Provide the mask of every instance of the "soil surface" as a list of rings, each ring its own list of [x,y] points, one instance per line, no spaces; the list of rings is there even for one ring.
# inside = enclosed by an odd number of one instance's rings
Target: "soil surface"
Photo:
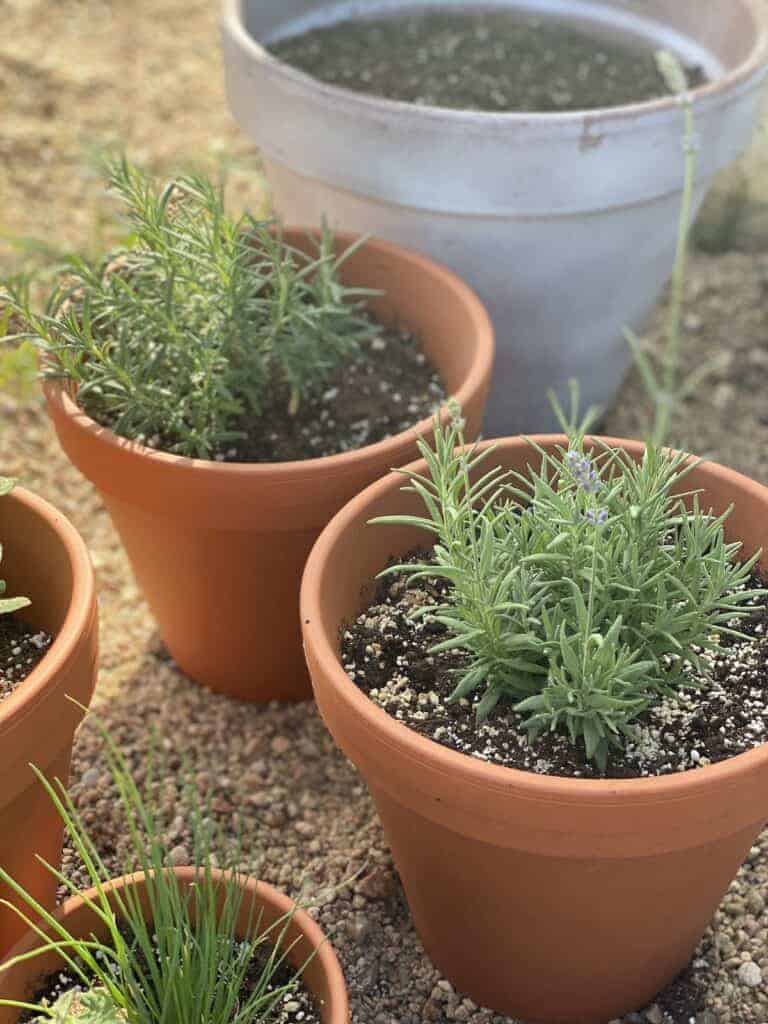
[[[2,615],[0,619],[0,700],[12,694],[43,658],[52,643],[52,637],[44,631],[36,629],[28,624],[16,615]]]
[[[321,1024],[321,1016],[313,997],[302,983],[298,981],[285,995],[270,1016],[257,1024]],[[35,992],[31,1001],[35,1004],[50,1007],[63,995],[73,991],[83,991],[83,984],[80,978],[66,968],[43,979]],[[241,992],[242,999],[248,998],[258,986],[267,962],[267,951],[258,950],[252,961]],[[286,963],[280,963],[263,993],[270,993],[294,983],[295,973]],[[33,1011],[24,1011],[19,1018],[19,1024],[40,1019]]]
[[[657,68],[653,50],[645,44],[600,34],[595,35],[554,18],[525,16],[507,11],[460,13],[432,11],[372,20],[349,20],[275,42],[270,49],[277,57],[322,81],[388,99],[447,108],[497,112],[560,112],[595,109],[643,101],[666,95],[669,91]],[[691,88],[706,80],[700,68],[689,68],[688,75]]]
[[[377,336],[362,343],[358,355],[334,372],[315,392],[306,396],[293,416],[289,411],[289,390],[284,386],[275,388],[268,404],[258,418],[245,418],[233,426],[248,436],[234,445],[217,457],[218,461],[259,463],[293,461],[332,455],[369,445],[408,429],[422,419],[430,417],[446,395],[439,376],[423,352],[417,339],[407,331],[383,329]]]
[[[561,733],[545,733],[529,741],[521,717],[503,700],[481,724],[474,713],[483,693],[482,687],[471,698],[452,703],[450,697],[469,658],[462,652],[431,653],[431,648],[449,636],[446,627],[427,616],[414,618],[414,611],[450,601],[450,584],[438,578],[408,584],[401,573],[380,582],[375,600],[343,634],[341,648],[344,666],[353,681],[381,708],[421,735],[453,750],[495,764],[539,774],[569,777],[622,779],[666,775],[720,762],[768,741],[768,610],[763,605],[738,627],[749,639],[725,638],[721,654],[703,657],[710,665],[711,683],[689,672],[691,689],[657,703],[637,719],[635,736],[620,750],[611,750],[605,775],[586,759],[583,748]],[[429,561],[429,552],[421,552],[413,561]],[[754,590],[762,589],[763,581],[754,579]]]

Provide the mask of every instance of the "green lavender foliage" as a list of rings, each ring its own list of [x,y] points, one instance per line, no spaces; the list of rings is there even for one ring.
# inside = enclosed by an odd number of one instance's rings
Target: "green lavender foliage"
[[[650,443],[659,445],[668,441],[672,426],[686,399],[690,398],[723,362],[721,357],[705,361],[691,372],[681,377],[682,324],[685,286],[693,218],[699,144],[696,128],[693,103],[685,70],[677,57],[669,51],[661,50],[656,53],[657,65],[671,93],[675,94],[681,109],[683,124],[682,147],[684,155],[682,198],[679,214],[675,260],[670,288],[669,303],[665,326],[663,350],[657,358],[643,350],[640,338],[627,327],[624,332],[643,386],[652,403],[653,417],[647,432]]]
[[[30,600],[25,597],[7,598],[3,596],[6,592],[7,586],[5,580],[0,580],[0,614],[8,614],[21,609],[30,605]],[[15,485],[15,479],[4,477],[0,477],[0,498],[8,495]],[[2,557],[2,546],[0,546],[0,560]]]
[[[301,967],[284,986],[272,982],[293,946],[287,935],[292,913],[263,928],[259,912],[251,913],[252,937],[240,940],[237,935],[237,919],[244,905],[236,854],[221,867],[226,870],[223,893],[211,870],[214,829],[197,794],[190,787],[184,799],[194,843],[193,861],[199,867],[193,896],[167,868],[167,852],[162,839],[162,828],[151,801],[138,790],[125,760],[103,726],[99,725],[106,748],[109,770],[116,785],[130,847],[122,873],[145,872],[152,915],[150,922],[145,921],[136,890],[126,887],[107,896],[105,886],[111,875],[64,785],[35,772],[57,809],[96,895],[85,900],[105,928],[105,939],[75,937],[0,867],[0,878],[29,910],[24,912],[2,899],[1,904],[20,915],[41,938],[39,946],[0,965],[0,983],[3,971],[54,949],[84,989],[92,993],[90,1024],[124,1021],[130,1024],[267,1024],[275,1018],[286,997],[300,984]],[[11,1005],[35,1011],[41,1020],[57,1020],[72,1007],[0,1001],[0,1005]],[[58,868],[42,862],[69,894],[84,895]],[[154,789],[154,766],[149,764],[146,791]],[[244,994],[244,980],[249,975],[250,993]],[[264,968],[252,972],[255,957]]]
[[[434,450],[422,441],[419,448],[429,470],[425,476],[405,470],[406,490],[417,492],[424,504],[426,515],[383,517],[373,521],[415,524],[434,537],[433,561],[392,566],[386,573],[401,573],[411,581],[437,576],[451,584],[443,604],[418,610],[446,627],[448,637],[434,647],[434,652],[457,650],[467,655],[452,700],[473,696],[478,716],[484,719],[503,698],[522,714],[531,739],[547,730],[565,732],[604,771],[611,746],[619,746],[639,715],[653,702],[691,683],[683,671],[686,661],[707,675],[701,652],[712,651],[750,609],[744,606],[756,593],[743,589],[759,556],[738,563],[739,543],[726,543],[723,526],[728,514],[714,516],[700,506],[697,493],[684,496],[684,480],[693,467],[685,456],[649,445],[640,463],[596,438],[586,439],[585,428],[570,431],[568,446],[549,454],[532,441],[528,473],[504,473],[494,463],[493,448],[466,447],[460,418],[448,426],[435,425]]]
[[[25,327],[10,337],[35,341],[47,355],[45,373],[70,380],[77,386],[78,402],[91,416],[126,437],[186,456],[210,458],[242,437],[237,425],[242,415],[259,415],[274,388],[286,390],[293,409],[338,366],[352,357],[374,328],[362,309],[367,290],[343,287],[337,271],[356,246],[336,257],[332,232],[325,226],[311,259],[287,244],[274,224],[243,215],[235,219],[226,213],[223,189],[201,175],[183,175],[163,187],[123,158],[108,164],[109,184],[126,208],[132,233],[126,245],[101,264],[76,256],[67,257],[61,277],[40,314],[32,308],[29,279],[10,280],[0,298]]]

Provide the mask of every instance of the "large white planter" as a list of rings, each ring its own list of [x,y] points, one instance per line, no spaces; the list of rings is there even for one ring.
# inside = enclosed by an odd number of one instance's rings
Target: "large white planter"
[[[639,326],[653,306],[672,269],[683,171],[682,112],[674,97],[582,114],[499,114],[456,111],[378,99],[324,84],[272,57],[262,44],[360,11],[375,14],[416,6],[470,6],[463,0],[418,5],[397,0],[224,0],[223,35],[228,97],[235,117],[261,149],[277,212],[289,223],[316,223],[325,215],[332,225],[385,237],[420,249],[454,269],[475,288],[491,312],[497,332],[497,361],[486,424],[488,435],[542,431],[554,426],[545,394],[550,385],[563,394],[569,377],[580,378],[584,403],[610,401],[630,361],[622,326]],[[748,144],[760,110],[761,89],[768,71],[768,4],[762,0],[492,0],[481,5],[560,13],[647,39],[705,67],[712,83],[695,91],[695,112],[701,144],[697,201],[701,201],[715,174],[733,161]]]

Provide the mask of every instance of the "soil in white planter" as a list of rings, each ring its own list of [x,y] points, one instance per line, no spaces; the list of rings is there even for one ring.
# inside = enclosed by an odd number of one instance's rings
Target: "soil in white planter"
[[[510,11],[450,12],[437,10],[370,20],[349,20],[274,42],[270,49],[279,58],[326,83],[393,100],[458,109],[498,112],[560,112],[597,109],[650,100],[669,93],[657,68],[653,47],[632,40],[592,34],[584,28],[550,17],[537,17]],[[690,67],[687,74],[692,88],[706,80],[701,68]]]
[[[444,602],[449,588],[445,580],[431,579],[408,585],[402,576],[384,578],[373,603],[342,634],[341,651],[344,667],[351,679],[377,704],[397,720],[424,736],[456,751],[493,764],[546,775],[585,778],[601,777],[596,765],[585,758],[583,746],[572,743],[565,733],[545,733],[529,741],[521,714],[515,713],[512,702],[501,701],[486,719],[479,723],[475,711],[480,694],[452,703],[450,699],[467,656],[455,651],[433,654],[430,649],[448,636],[446,627],[425,617],[413,617],[414,609]],[[753,614],[737,626],[744,638],[723,637],[721,653],[701,655],[708,664],[708,679],[697,675],[692,666],[686,670],[690,687],[654,703],[637,719],[634,736],[610,752],[605,778],[630,778],[668,775],[720,762],[768,742],[768,612],[755,597]],[[755,591],[766,584],[755,576],[752,582]]]

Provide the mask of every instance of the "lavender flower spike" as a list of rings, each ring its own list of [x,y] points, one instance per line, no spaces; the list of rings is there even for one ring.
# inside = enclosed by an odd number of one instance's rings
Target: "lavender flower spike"
[[[598,492],[602,485],[598,472],[593,466],[590,458],[572,449],[565,455],[565,463],[579,488],[587,493],[594,494]]]
[[[584,512],[584,519],[591,524],[595,526],[602,526],[607,522],[608,516],[608,510],[604,508],[599,509],[589,509]]]

